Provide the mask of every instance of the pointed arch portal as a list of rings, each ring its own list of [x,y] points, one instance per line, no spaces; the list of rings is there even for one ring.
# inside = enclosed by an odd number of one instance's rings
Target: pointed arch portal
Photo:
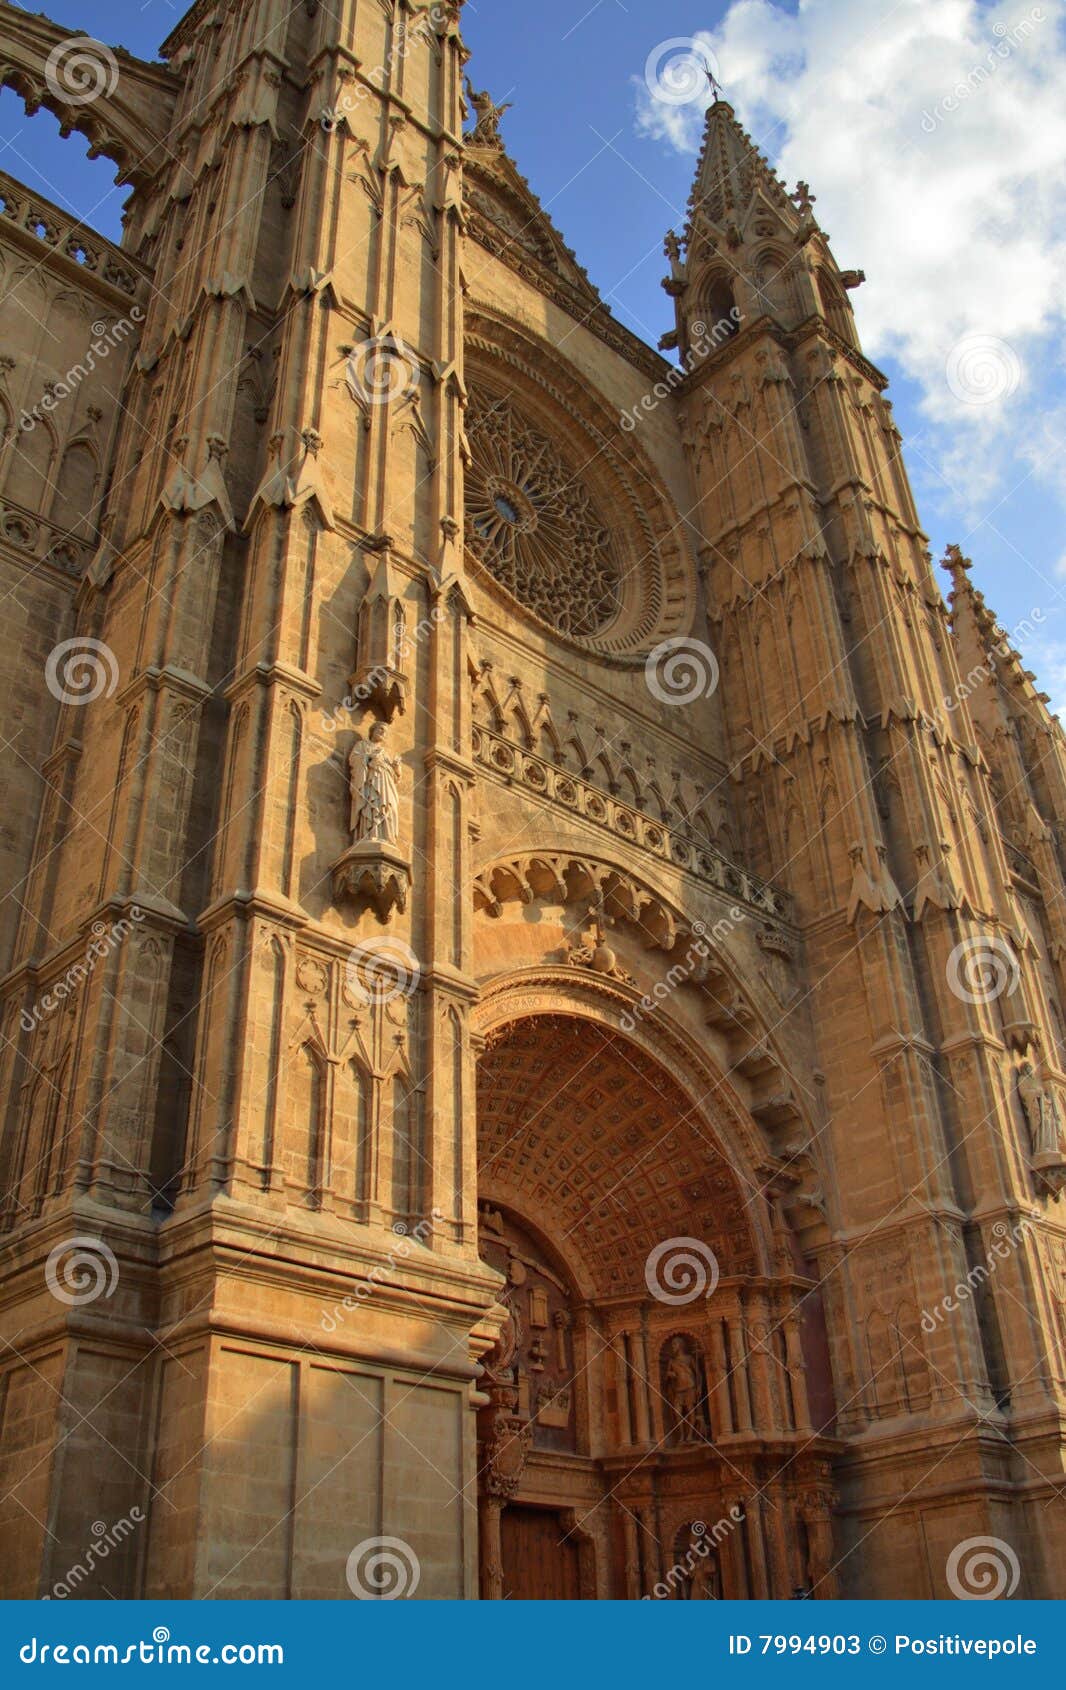
[[[811,1287],[775,1249],[759,1184],[729,1159],[708,1105],[655,1055],[613,1028],[561,1005],[560,1011],[521,1015],[489,1032],[478,1065],[479,1251],[504,1279],[502,1335],[487,1362],[478,1452],[482,1595],[488,1598],[790,1596],[796,1589],[832,1594],[827,1442],[810,1425],[802,1314]]]

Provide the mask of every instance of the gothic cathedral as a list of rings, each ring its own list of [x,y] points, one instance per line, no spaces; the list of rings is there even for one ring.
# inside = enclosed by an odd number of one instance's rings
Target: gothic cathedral
[[[903,1597],[955,1595],[975,1543],[1018,1597],[1065,1594],[1066,1156],[1066,739],[953,547],[945,605],[911,495],[883,376],[861,352],[848,295],[863,275],[837,267],[805,184],[789,193],[720,98],[712,102],[684,228],[667,235],[663,350],[652,350],[615,321],[506,151],[499,105],[466,80],[459,0],[197,0],[151,64],[83,38],[8,4],[0,5],[0,80],[114,162],[129,194],[117,247],[0,173],[0,514],[7,789],[0,835],[2,990],[0,1586],[6,1596],[257,1597]]]

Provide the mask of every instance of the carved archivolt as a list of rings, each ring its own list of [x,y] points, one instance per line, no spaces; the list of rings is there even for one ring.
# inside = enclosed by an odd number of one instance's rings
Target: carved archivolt
[[[651,1030],[656,1042],[679,1035],[666,1003],[676,989],[696,993],[705,1023],[725,1041],[728,1071],[748,1084],[747,1108],[737,1117],[759,1124],[748,1149],[751,1166],[761,1161],[767,1189],[793,1225],[805,1230],[805,1249],[827,1237],[821,1176],[815,1163],[804,1087],[794,1080],[769,1033],[763,1016],[739,983],[739,971],[725,944],[731,928],[695,920],[672,905],[668,898],[617,865],[571,852],[522,853],[487,867],[475,878],[475,906],[491,918],[500,917],[507,902],[530,904],[539,899],[569,907],[585,905],[609,927],[630,927],[646,950],[662,952],[663,961],[634,986],[619,968],[574,967],[574,956],[560,953],[552,976],[555,999],[572,991],[578,975],[601,1008],[609,998],[612,1024],[636,1038]],[[716,1093],[723,1086],[720,1072],[709,1070]],[[653,977],[663,991],[649,989]],[[779,956],[783,969],[792,964]]]

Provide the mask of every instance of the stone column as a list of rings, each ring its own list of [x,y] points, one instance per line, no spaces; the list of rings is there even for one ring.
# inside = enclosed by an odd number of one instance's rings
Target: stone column
[[[712,1433],[715,1440],[733,1434],[734,1426],[729,1391],[728,1370],[721,1321],[718,1317],[712,1319],[707,1343],[705,1347],[705,1357],[709,1375],[709,1393],[712,1417]]]
[[[479,1559],[481,1586],[480,1595],[483,1600],[501,1600],[503,1596],[503,1579],[501,1525],[501,1517],[504,1504],[500,1498],[485,1495],[481,1497],[479,1509]]]
[[[746,1322],[749,1345],[748,1349],[752,1415],[756,1432],[763,1437],[772,1437],[777,1429],[777,1417],[775,1411],[771,1375],[771,1358],[768,1351],[768,1328],[765,1297],[761,1293],[753,1292],[747,1296]]]
[[[752,1431],[752,1410],[749,1389],[746,1331],[743,1311],[738,1307],[727,1316],[728,1324],[731,1368],[736,1404],[737,1425],[736,1431],[743,1434]]]

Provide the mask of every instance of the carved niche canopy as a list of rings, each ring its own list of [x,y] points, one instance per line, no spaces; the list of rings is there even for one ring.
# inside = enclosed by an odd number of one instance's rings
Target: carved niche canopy
[[[581,639],[592,639],[615,620],[619,607],[623,568],[609,529],[576,465],[569,464],[551,439],[521,415],[509,398],[473,388],[467,413],[467,428],[471,457],[466,486],[466,543],[478,559],[518,601],[562,633]]]

